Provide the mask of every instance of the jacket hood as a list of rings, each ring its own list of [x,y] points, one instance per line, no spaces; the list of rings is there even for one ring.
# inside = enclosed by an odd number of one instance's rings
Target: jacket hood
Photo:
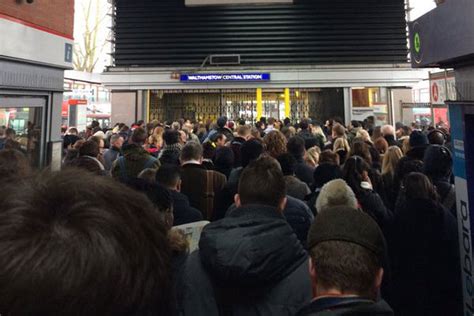
[[[201,261],[204,267],[218,284],[230,284],[234,287],[260,289],[270,287],[290,274],[307,260],[307,255],[292,229],[281,214],[277,212],[276,208],[259,205],[249,205],[237,209],[224,219],[210,224],[203,230],[199,244]]]
[[[122,149],[124,157],[128,160],[135,161],[142,159],[145,157],[150,157],[150,154],[144,149],[140,146],[135,144],[131,144],[123,147]]]

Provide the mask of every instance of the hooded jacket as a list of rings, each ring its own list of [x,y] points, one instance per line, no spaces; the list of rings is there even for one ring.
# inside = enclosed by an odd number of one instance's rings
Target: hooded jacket
[[[207,225],[202,233],[198,251],[191,254],[184,270],[183,303],[184,315],[203,316],[223,315],[244,316],[261,315],[294,315],[304,303],[311,299],[311,283],[308,272],[308,257],[293,231],[281,214],[273,207],[258,205],[248,205],[237,209],[224,219]]]
[[[150,155],[147,151],[140,146],[135,144],[129,144],[131,145],[126,145],[122,148],[125,170],[124,174],[122,176],[121,167],[118,159],[114,162],[112,166],[111,173],[114,178],[120,178],[124,181],[128,179],[136,178],[139,174],[143,170],[148,167],[154,169],[158,169],[160,165],[159,161],[155,158]]]

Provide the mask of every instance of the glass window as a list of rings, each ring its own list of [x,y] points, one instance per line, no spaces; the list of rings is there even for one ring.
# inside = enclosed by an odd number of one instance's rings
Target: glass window
[[[0,126],[13,130],[13,133],[8,133],[8,135],[3,141],[2,147],[16,149],[23,152],[29,159],[32,166],[37,167],[41,165],[44,151],[43,144],[44,125],[43,124],[44,107],[47,101],[41,98],[3,97],[0,96]]]
[[[388,98],[388,92],[386,88],[376,88],[378,87],[370,88],[363,87],[361,88],[352,88],[352,92],[353,120],[363,120],[369,117],[373,117],[376,125],[381,125],[389,123]]]

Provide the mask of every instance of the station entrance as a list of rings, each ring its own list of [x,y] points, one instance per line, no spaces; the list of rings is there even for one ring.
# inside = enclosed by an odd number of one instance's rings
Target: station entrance
[[[288,88],[284,89],[219,89],[191,90],[187,89],[179,90],[149,90],[148,115],[149,120],[172,121],[183,118],[199,122],[205,122],[209,120],[215,120],[220,116],[224,115],[233,120],[243,119],[249,123],[254,122],[261,117],[271,117],[282,120],[288,117],[295,121],[305,118],[311,118],[323,122],[332,117],[338,116],[344,119],[344,96],[342,88],[327,88],[301,89]]]

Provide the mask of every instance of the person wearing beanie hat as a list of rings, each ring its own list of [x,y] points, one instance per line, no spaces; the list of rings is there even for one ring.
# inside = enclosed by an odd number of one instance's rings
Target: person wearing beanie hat
[[[357,208],[358,206],[358,202],[353,191],[347,184],[344,180],[340,179],[336,179],[329,182],[323,186],[316,201],[315,207],[318,213],[323,211],[328,208],[339,206],[345,206]]]
[[[456,194],[454,185],[450,181],[451,179],[453,163],[453,159],[452,154],[447,147],[438,145],[430,145],[426,151],[424,157],[423,173],[428,176],[436,188],[441,204],[452,213],[454,217],[457,217],[456,204]]]
[[[377,223],[368,215],[352,207],[346,206],[341,206],[326,209],[319,214],[312,225],[308,235],[308,244],[310,256],[310,274],[313,290],[313,301],[298,311],[297,316],[334,315],[394,315],[391,307],[383,300],[377,300],[384,273],[382,266],[386,252],[386,245],[384,237]]]
[[[427,137],[423,132],[415,130],[411,134],[409,140],[410,149],[406,154],[409,158],[417,160],[423,160],[424,155],[425,151],[429,144],[428,138]]]

